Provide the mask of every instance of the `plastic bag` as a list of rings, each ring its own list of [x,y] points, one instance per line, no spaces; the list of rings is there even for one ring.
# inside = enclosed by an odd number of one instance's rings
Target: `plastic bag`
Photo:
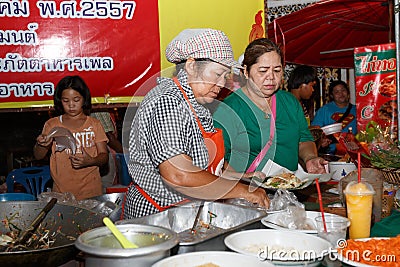
[[[43,201],[47,202],[51,200],[52,198],[56,198],[58,203],[75,206],[81,207],[87,209],[93,209],[100,204],[100,201],[99,201],[92,199],[76,200],[75,196],[72,193],[68,192],[61,193],[59,192],[44,192],[39,195],[38,196],[38,201]]]
[[[289,206],[296,206],[304,208],[304,205],[297,200],[297,198],[294,193],[284,189],[278,189],[275,193],[275,194],[270,203],[270,209],[268,210],[275,211],[279,211],[284,210]]]
[[[75,139],[71,132],[67,129],[62,127],[55,127],[53,128],[52,128],[48,135],[48,137],[50,137],[54,138],[56,145],[56,151],[62,151],[65,149],[70,149],[73,156],[76,152],[77,151],[77,147]]]
[[[304,205],[298,201],[296,196],[291,192],[287,190],[282,189],[278,189],[275,194],[270,204],[270,210],[276,211],[280,211],[278,219],[276,223],[282,226],[284,226],[290,229],[298,229],[305,230],[314,229],[313,223],[310,223],[307,218],[307,216]]]
[[[77,203],[77,201],[75,197],[72,193],[68,192],[63,193],[57,192],[43,192],[37,196],[39,202],[40,201],[49,202],[52,198],[56,198],[57,199],[57,203],[61,203],[71,205],[76,205]]]

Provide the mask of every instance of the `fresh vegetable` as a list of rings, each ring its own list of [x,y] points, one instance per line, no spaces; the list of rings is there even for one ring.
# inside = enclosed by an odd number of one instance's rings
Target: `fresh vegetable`
[[[359,131],[356,135],[356,139],[360,142],[362,142],[371,143],[377,136],[382,135],[384,131],[377,122],[373,121],[371,121],[366,125],[366,129],[363,131]]]
[[[364,155],[363,156],[369,159],[372,165],[377,168],[380,169],[385,169],[389,168],[400,169],[400,151],[397,147],[389,150],[385,150],[381,149],[373,150],[370,151],[370,156]]]
[[[389,128],[383,129],[378,123],[374,121],[370,121],[367,125],[365,131],[360,131],[356,136],[357,140],[361,142],[366,142],[370,153],[367,155],[363,154],[363,157],[368,158],[372,166],[381,169],[400,169],[400,150],[397,142],[391,139],[389,132]]]

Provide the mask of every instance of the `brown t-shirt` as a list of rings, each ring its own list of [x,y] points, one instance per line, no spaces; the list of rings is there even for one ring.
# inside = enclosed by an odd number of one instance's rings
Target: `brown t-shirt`
[[[71,151],[69,148],[62,151],[56,151],[56,145],[53,141],[52,152],[50,159],[50,171],[54,182],[53,187],[53,191],[58,192],[70,192],[75,196],[77,200],[86,199],[92,197],[97,196],[102,194],[102,187],[101,178],[98,166],[91,166],[79,169],[74,169],[69,158]],[[81,147],[83,147],[88,154],[93,157],[97,156],[97,152],[96,143],[105,142],[109,141],[99,120],[88,116],[85,122],[81,127],[74,129],[67,128],[62,122],[62,117],[50,118],[45,124],[42,133],[47,135],[54,127],[63,127],[69,129],[75,138],[77,147],[77,153],[81,153]]]

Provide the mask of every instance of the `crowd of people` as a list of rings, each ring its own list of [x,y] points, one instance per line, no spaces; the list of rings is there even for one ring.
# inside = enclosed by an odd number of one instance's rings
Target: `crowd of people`
[[[162,211],[176,204],[196,199],[211,200],[234,198],[242,198],[261,207],[268,207],[270,201],[264,189],[251,187],[241,180],[256,177],[264,179],[263,166],[270,160],[292,171],[297,171],[299,161],[303,161],[306,172],[313,173],[324,173],[327,162],[318,153],[335,153],[335,145],[329,137],[324,138],[319,152],[309,127],[320,127],[339,122],[343,123],[343,131],[356,130],[355,106],[349,102],[349,88],[344,81],[333,81],[329,88],[330,102],[314,112],[305,107],[303,101],[311,98],[317,81],[315,68],[301,65],[294,68],[288,79],[288,91],[282,90],[285,65],[280,47],[268,38],[259,38],[249,43],[245,50],[240,64],[235,60],[229,39],[222,31],[211,29],[185,29],[167,45],[166,59],[177,67],[172,78],[160,77],[155,87],[146,94],[131,123],[127,161],[132,183],[128,186],[124,208],[124,219],[143,216]],[[124,152],[117,135],[115,125],[107,112],[91,112],[91,97],[89,88],[81,76],[66,76],[57,83],[54,95],[54,105],[55,115],[45,123],[33,149],[35,158],[41,159],[48,155],[54,192],[70,192],[79,200],[93,197],[103,194],[105,188],[115,182],[115,173],[106,177],[101,171],[104,166],[114,167],[112,154]],[[61,150],[54,136],[54,129],[66,128],[75,139],[77,149],[65,148]],[[233,73],[239,73],[243,82],[219,102],[215,100],[228,84]],[[217,102],[216,109],[210,110],[208,104]]]

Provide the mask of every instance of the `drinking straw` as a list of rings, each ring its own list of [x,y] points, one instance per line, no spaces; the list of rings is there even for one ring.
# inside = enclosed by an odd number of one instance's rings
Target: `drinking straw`
[[[358,183],[362,182],[361,181],[361,154],[362,153],[358,152],[358,167],[357,165],[358,169]]]
[[[325,219],[323,206],[321,190],[320,189],[318,178],[315,179],[318,194],[318,198],[320,207],[320,210],[323,222],[324,230],[324,232],[327,232],[326,222]]]

